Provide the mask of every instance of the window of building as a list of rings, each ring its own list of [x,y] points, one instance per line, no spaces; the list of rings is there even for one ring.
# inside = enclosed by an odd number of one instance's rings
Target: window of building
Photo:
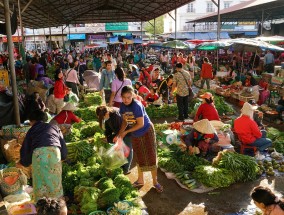
[[[224,3],[224,8],[229,8],[231,3],[232,2],[226,1]]]
[[[215,10],[212,2],[207,2],[207,8],[206,12],[215,12]]]
[[[196,12],[195,11],[193,4],[194,3],[189,3],[187,6],[187,12],[190,13]]]

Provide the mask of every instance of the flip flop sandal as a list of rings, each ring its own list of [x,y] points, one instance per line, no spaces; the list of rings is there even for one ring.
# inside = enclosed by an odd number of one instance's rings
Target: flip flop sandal
[[[159,185],[161,184],[157,184],[155,185],[154,186],[154,187],[158,193],[162,193],[163,191],[163,186]]]
[[[138,188],[144,186],[144,183],[140,183],[137,181],[136,181],[131,185],[135,188]]]

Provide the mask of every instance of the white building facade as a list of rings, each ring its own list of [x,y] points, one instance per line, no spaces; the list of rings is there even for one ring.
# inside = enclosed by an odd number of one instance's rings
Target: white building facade
[[[177,32],[194,32],[192,31],[201,32],[205,32],[212,31],[217,29],[216,23],[196,23],[194,28],[194,23],[186,23],[188,22],[207,15],[217,11],[217,6],[210,0],[195,0],[195,1],[185,5],[177,9],[177,21],[176,19],[177,27]],[[170,33],[175,32],[175,21],[172,19],[175,18],[175,11],[171,11],[170,14],[164,14],[164,33]],[[227,8],[240,3],[248,1],[249,0],[220,0],[220,10]],[[243,30],[256,30],[256,23],[241,23]],[[240,30],[240,27],[232,24],[230,31],[236,31]]]

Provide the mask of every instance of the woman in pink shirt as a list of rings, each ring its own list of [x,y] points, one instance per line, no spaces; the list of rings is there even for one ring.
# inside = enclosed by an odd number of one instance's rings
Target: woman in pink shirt
[[[255,205],[262,211],[264,215],[284,215],[284,201],[275,195],[268,187],[258,186],[252,189],[251,196],[253,200]]]
[[[78,78],[77,71],[76,72],[75,67],[77,67],[78,63],[78,61],[73,62],[75,63],[69,63],[70,67],[70,69],[66,71],[65,76],[66,86],[72,89],[72,92],[76,94],[78,97],[79,95],[78,86],[76,86],[80,83]]]
[[[138,91],[139,95],[141,95],[144,100],[145,96],[149,94],[150,92],[150,90],[144,85],[142,85],[142,83],[138,81],[138,82],[135,83],[135,87]]]
[[[115,107],[119,108],[122,101],[121,94],[121,88],[122,90],[123,86],[130,85],[131,87],[132,83],[131,80],[127,78],[125,78],[125,74],[123,69],[119,67],[114,70],[116,71],[114,71],[117,78],[112,81],[111,92],[111,94],[109,102],[109,106],[112,107],[112,106]]]

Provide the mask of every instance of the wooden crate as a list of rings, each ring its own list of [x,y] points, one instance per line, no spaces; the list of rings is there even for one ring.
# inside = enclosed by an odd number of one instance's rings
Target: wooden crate
[[[9,86],[9,75],[7,70],[0,70],[0,85]]]

